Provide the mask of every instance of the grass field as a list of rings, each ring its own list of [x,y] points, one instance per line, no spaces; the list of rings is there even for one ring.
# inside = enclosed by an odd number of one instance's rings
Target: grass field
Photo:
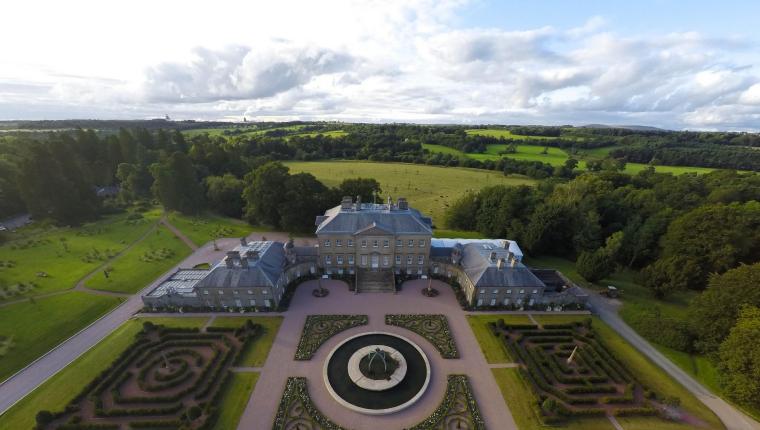
[[[73,288],[78,280],[94,269],[141,236],[160,216],[160,212],[155,210],[143,214],[144,218],[139,220],[128,220],[126,213],[105,217],[101,220],[78,227],[66,228],[52,228],[43,229],[30,226],[12,234],[12,240],[0,246],[0,261],[12,262],[13,266],[0,268],[0,301],[11,300],[20,296],[30,296]],[[13,286],[22,283],[28,286],[33,282],[36,286],[22,292],[5,294],[2,286],[13,292],[18,291],[18,287]]]
[[[247,372],[245,373],[233,373],[231,379],[222,396],[219,418],[213,427],[214,430],[220,430],[237,429],[240,418],[248,403],[249,398],[259,378],[259,373],[255,372]]]
[[[251,319],[254,323],[261,324],[264,329],[263,335],[256,340],[252,347],[242,353],[240,366],[259,367],[263,366],[276,336],[282,323],[283,317],[279,316],[265,317],[242,317],[222,317],[215,319],[212,325],[216,327],[238,327],[244,323],[246,319]]]
[[[525,315],[515,315],[505,314],[499,315],[489,314],[491,315],[484,314],[482,315],[468,315],[467,319],[475,337],[477,339],[483,353],[488,363],[504,363],[513,362],[514,360],[508,353],[502,342],[493,335],[488,326],[488,322],[495,322],[502,318],[508,324],[531,324],[530,319]]]
[[[453,238],[472,239],[476,239],[485,238],[485,236],[479,232],[467,231],[461,230],[439,229],[435,229],[433,233],[433,238]]]
[[[254,125],[250,126],[235,126],[212,128],[200,128],[181,131],[184,135],[191,138],[199,135],[206,134],[210,136],[227,136],[224,131],[241,130],[241,132],[237,134],[231,135],[228,137],[251,135],[258,135],[263,134],[269,131],[278,130],[296,131],[304,127],[304,125],[297,125],[281,127],[274,127],[262,129]]]
[[[537,140],[558,139],[555,137],[539,136],[521,135],[517,135],[506,129],[469,129],[464,131],[469,135],[476,135],[490,137],[501,138],[509,140],[517,139],[532,140]],[[577,138],[571,138],[574,139],[579,139]]]
[[[7,354],[0,358],[0,382],[5,379],[83,328],[120,303],[118,298],[73,291],[57,295],[9,305],[0,308],[0,336],[4,336],[12,340],[13,346]],[[1,426],[0,428],[15,428]]]
[[[298,137],[314,137],[318,135],[323,135],[321,136],[332,138],[343,137],[349,134],[348,132],[341,130],[332,130],[328,131],[307,132],[297,133],[289,136]]]
[[[445,209],[463,194],[475,191],[490,185],[533,185],[537,181],[519,176],[507,177],[497,172],[483,170],[397,163],[384,163],[345,161],[331,161],[327,162],[286,162],[292,173],[306,172],[311,173],[328,186],[336,186],[344,179],[357,177],[374,178],[380,182],[384,196],[406,197],[412,206],[433,218],[434,224],[442,226]]]
[[[188,237],[191,241],[200,246],[214,239],[229,237],[241,237],[246,236],[253,231],[265,231],[259,228],[251,226],[244,221],[210,213],[199,216],[191,216],[180,214],[175,212],[169,215],[169,221],[173,225]]]
[[[123,293],[136,293],[155,280],[155,279],[188,256],[191,252],[190,248],[165,227],[155,229],[155,233],[150,233],[147,238],[108,265],[109,275],[107,279],[103,273],[97,273],[85,283],[88,288]]]
[[[429,144],[423,144],[424,148],[432,152],[437,152],[475,159],[480,161],[495,160],[504,157],[528,161],[540,161],[555,166],[561,166],[569,158],[569,154],[560,148],[549,147],[546,154],[542,153],[546,147],[538,142],[534,145],[527,145],[523,144],[517,145],[517,153],[503,154],[498,153],[506,149],[507,145],[503,144],[489,144],[485,153],[465,153],[455,149],[441,145]],[[586,170],[586,159],[596,159],[603,158],[612,150],[620,146],[590,149],[581,151],[575,158],[579,160],[578,169]],[[676,175],[686,173],[708,173],[717,169],[702,167],[676,166],[667,166],[659,165],[655,167],[655,171],[661,173],[672,173]],[[636,174],[647,169],[650,165],[639,163],[627,163],[624,172],[630,174]],[[489,131],[510,133],[505,130],[478,130],[484,132]],[[539,136],[519,136],[520,138],[525,137],[542,138]]]
[[[192,318],[148,318],[142,319],[134,318],[127,321],[99,343],[44,383],[2,415],[0,415],[0,429],[30,429],[34,427],[35,415],[39,410],[46,410],[55,411],[60,410],[91,380],[101,372],[132,343],[136,334],[141,330],[143,322],[149,320],[155,323],[173,327],[202,327],[208,318]]]

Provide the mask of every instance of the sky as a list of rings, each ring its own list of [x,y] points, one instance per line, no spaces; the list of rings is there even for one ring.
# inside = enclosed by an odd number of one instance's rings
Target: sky
[[[582,124],[645,125],[674,129],[757,131],[760,127],[760,1],[592,0],[469,0],[275,1],[68,1],[6,0],[0,8],[0,119],[139,119],[169,116],[173,119],[274,121],[301,120],[486,124]]]

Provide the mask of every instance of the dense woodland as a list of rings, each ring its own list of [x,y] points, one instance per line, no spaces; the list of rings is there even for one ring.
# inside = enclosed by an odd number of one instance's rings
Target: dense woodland
[[[313,228],[313,219],[345,195],[361,195],[368,200],[383,192],[375,179],[349,179],[336,188],[328,188],[309,173],[291,174],[280,160],[358,159],[473,167],[544,178],[537,187],[490,187],[460,198],[447,212],[446,227],[518,240],[530,255],[554,254],[576,260],[578,273],[591,282],[603,279],[620,267],[635,269],[655,297],[667,298],[687,289],[702,291],[690,305],[688,320],[677,320],[650,314],[637,330],[652,333],[666,345],[682,351],[696,351],[721,360],[724,384],[735,400],[760,405],[760,309],[760,175],[726,170],[705,174],[659,174],[650,169],[633,176],[619,172],[626,161],[730,167],[760,171],[757,135],[730,133],[703,133],[555,127],[512,127],[511,133],[545,137],[540,144],[584,149],[616,145],[609,159],[588,163],[590,169],[581,171],[572,157],[562,166],[504,158],[497,161],[482,161],[425,151],[423,144],[432,143],[470,152],[482,152],[488,144],[506,142],[498,138],[470,135],[457,126],[301,124],[297,135],[280,126],[256,135],[234,128],[216,135],[202,134],[189,138],[179,130],[136,128],[105,132],[90,130],[13,135],[0,138],[0,217],[26,212],[62,225],[75,225],[141,201],[157,200],[167,209],[192,214],[212,208],[222,214],[289,231],[306,232]],[[116,198],[97,198],[97,187],[119,185]],[[343,137],[327,137],[317,132],[341,129],[347,132]]]

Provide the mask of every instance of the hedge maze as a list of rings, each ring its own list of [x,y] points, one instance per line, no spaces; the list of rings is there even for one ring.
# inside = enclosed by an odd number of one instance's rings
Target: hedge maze
[[[656,396],[638,381],[635,376],[615,357],[598,337],[591,325],[591,320],[569,324],[545,324],[540,328],[535,325],[508,325],[502,319],[488,324],[492,333],[501,340],[511,357],[521,364],[520,373],[536,396],[534,412],[546,424],[558,423],[574,417],[614,415],[653,415],[657,413],[653,400]]]
[[[230,375],[230,368],[235,365],[240,355],[262,331],[262,327],[249,321],[237,328],[208,327],[204,332],[197,328],[170,328],[146,322],[133,343],[105,370],[88,384],[63,410],[58,412],[41,411],[36,415],[37,429],[77,430],[92,429],[208,429],[213,427],[219,412],[219,402]]]

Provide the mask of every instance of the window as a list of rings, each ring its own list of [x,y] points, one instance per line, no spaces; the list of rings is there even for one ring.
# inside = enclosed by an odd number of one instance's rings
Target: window
[[[524,289],[520,289],[519,292],[520,294],[524,294],[525,290]]]
[[[205,295],[209,295],[209,291],[208,290],[204,290],[203,293]]]
[[[354,265],[354,255],[348,255],[348,264],[350,265]]]
[[[326,265],[330,265],[331,263],[331,255],[327,254],[329,255],[325,255],[325,263]]]
[[[324,246],[326,247],[330,247],[330,240],[328,239],[324,241]]]
[[[265,299],[265,305],[267,308],[271,307],[271,300],[269,299]]]
[[[421,248],[425,246],[425,240],[419,240],[419,247],[421,247]]]
[[[505,298],[503,302],[503,305],[509,305],[510,301],[510,299],[509,298]]]
[[[401,239],[397,239],[396,242],[396,247],[402,247],[403,245],[403,241]]]
[[[411,238],[408,242],[408,247],[413,247],[414,245],[414,240],[412,239]]]
[[[347,241],[347,245],[348,247],[352,247],[354,246],[353,239],[348,239]]]
[[[411,265],[413,261],[413,259],[412,255],[407,255],[407,265]]]
[[[492,292],[492,294],[498,294],[499,290],[497,289],[493,289]]]
[[[343,263],[343,257],[342,255],[338,255],[336,258],[337,262],[338,265],[342,265]]]
[[[367,255],[361,255],[361,264],[362,266],[366,266],[367,264]]]
[[[218,294],[221,295],[225,294],[224,293],[224,291],[222,290],[218,290]]]
[[[361,242],[361,246],[364,248],[368,247],[367,246],[367,242],[366,240],[362,240]]]
[[[485,294],[485,289],[480,289],[479,294]]]
[[[249,290],[251,289],[247,290],[247,294],[250,295],[254,294],[253,293],[253,290]]]
[[[418,255],[418,265],[423,265],[424,263],[424,256],[422,255]]]
[[[496,304],[496,300],[494,297],[492,300],[491,298],[490,304],[491,306],[495,306]]]
[[[269,294],[269,293],[268,289],[264,289],[263,288],[262,293],[265,295]]]
[[[373,246],[374,248],[378,248],[379,246],[379,241],[377,240],[373,240]]]
[[[383,257],[383,265],[385,266],[389,266],[389,256],[385,255]]]
[[[255,299],[251,299],[249,302],[250,306],[256,306],[256,301]]]
[[[532,294],[537,294],[538,292],[538,290],[537,289],[533,289],[532,292]]]
[[[240,294],[239,293],[239,291],[237,290],[233,290],[233,294],[236,295]]]
[[[341,247],[342,245],[342,240],[338,239],[336,239],[335,244],[336,242],[336,247]]]
[[[383,246],[384,248],[388,248],[389,246],[389,240],[384,240],[383,242]]]
[[[511,289],[507,289],[506,292],[506,294],[511,294],[512,292],[512,290]]]
[[[396,255],[395,257],[395,261],[396,265],[400,265],[401,263],[401,255]]]
[[[482,299],[478,299],[477,304],[477,306],[482,306],[483,302],[483,300]]]

